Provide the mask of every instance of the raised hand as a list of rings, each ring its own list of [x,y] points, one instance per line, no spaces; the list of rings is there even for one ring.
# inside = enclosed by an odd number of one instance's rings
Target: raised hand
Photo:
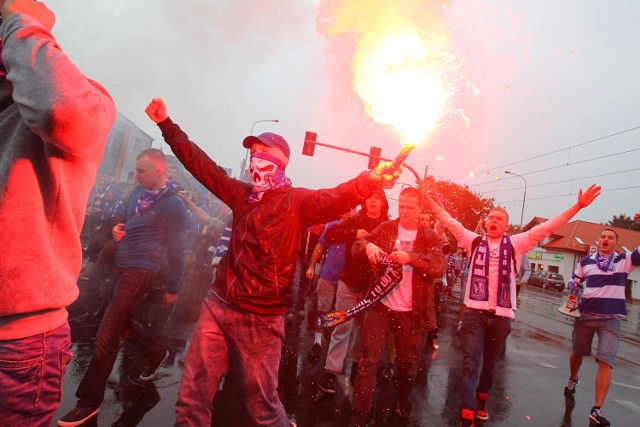
[[[145,109],[146,114],[148,115],[150,119],[156,123],[159,123],[163,121],[168,117],[167,113],[167,109],[165,104],[162,98],[158,97],[159,98],[153,98]]]
[[[580,190],[578,196],[578,204],[581,209],[588,206],[601,194],[601,186],[598,186],[594,184],[584,191]]]
[[[3,20],[6,20],[11,15],[20,13],[29,15],[38,20],[44,28],[50,31],[54,27],[56,20],[55,14],[44,3],[31,0],[0,0],[0,14]]]

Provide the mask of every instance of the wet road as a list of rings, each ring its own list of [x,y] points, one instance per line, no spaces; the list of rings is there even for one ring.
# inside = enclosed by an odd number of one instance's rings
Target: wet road
[[[503,358],[498,365],[494,388],[489,403],[490,420],[479,426],[589,426],[588,413],[593,401],[596,364],[592,359],[585,359],[575,401],[565,399],[562,391],[568,376],[568,356],[570,351],[571,319],[555,310],[562,302],[560,293],[528,287],[520,295],[520,308]],[[116,364],[108,383],[105,399],[95,426],[171,426],[174,421],[174,407],[189,339],[208,285],[201,276],[185,281],[181,297],[173,313],[163,313],[158,304],[162,289],[151,296],[143,318],[170,349],[170,357],[154,382],[149,383],[136,379],[144,368],[144,359],[135,348],[123,340]],[[323,360],[310,364],[304,356],[314,340],[303,319],[296,318],[288,323],[280,371],[280,395],[287,411],[299,426],[345,426],[349,423],[351,388],[346,377],[339,377],[340,386],[334,397],[320,397],[313,383],[323,372]],[[459,304],[456,297],[444,303],[439,321],[441,326],[437,350],[424,349],[413,396],[413,411],[409,421],[412,426],[457,426],[459,410],[459,388],[461,372],[461,353],[458,337],[453,333]],[[630,313],[623,325],[619,359],[605,407],[605,414],[614,426],[637,426],[640,415],[640,305],[628,305]],[[62,403],[56,419],[72,409],[76,402],[74,394],[91,357],[100,315],[88,314],[98,311],[106,295],[109,283],[99,277],[94,280],[81,282],[81,298],[70,309],[74,359],[68,366]],[[215,401],[213,426],[250,426],[231,371],[227,376]],[[393,416],[397,400],[392,383],[379,379],[374,413],[377,426],[406,426]]]

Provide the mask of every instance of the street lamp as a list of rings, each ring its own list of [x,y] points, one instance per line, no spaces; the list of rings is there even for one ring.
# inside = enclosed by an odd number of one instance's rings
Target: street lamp
[[[522,231],[523,227],[523,217],[525,205],[527,189],[527,181],[523,176],[513,172],[509,171],[504,171],[505,174],[509,174],[514,175],[523,179],[525,183],[523,200],[522,204],[522,208],[520,222],[520,231]]]
[[[247,165],[249,152],[250,152],[250,148],[246,150],[245,158],[242,163],[242,167],[241,176],[242,178],[244,176]],[[254,122],[251,128],[250,137],[251,135],[252,137],[254,128],[257,123],[268,122],[272,122],[277,123],[280,121],[277,119],[266,119],[264,120],[259,120]]]

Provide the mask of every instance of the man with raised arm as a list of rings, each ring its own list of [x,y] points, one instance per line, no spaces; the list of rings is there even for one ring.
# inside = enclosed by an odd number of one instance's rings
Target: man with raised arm
[[[600,234],[596,253],[586,257],[581,260],[572,276],[574,281],[570,285],[583,287],[584,292],[579,304],[580,316],[574,320],[572,339],[572,351],[569,359],[570,375],[564,391],[565,396],[573,399],[578,382],[578,373],[585,356],[590,356],[593,338],[597,333],[598,341],[595,359],[598,364],[598,368],[595,380],[595,400],[589,416],[591,423],[597,426],[609,426],[610,422],[605,417],[602,410],[611,381],[611,374],[619,346],[621,321],[627,314],[625,295],[625,286],[628,276],[640,263],[640,254],[637,247],[633,252],[618,254],[615,250],[618,244],[618,235],[613,229],[604,228]],[[635,217],[636,221],[640,221],[640,212]]]
[[[465,292],[464,303],[466,307],[461,332],[461,341],[463,353],[463,368],[461,390],[461,427],[473,426],[476,418],[483,421],[489,418],[487,402],[493,381],[495,364],[511,331],[511,320],[515,317],[516,301],[516,281],[518,270],[517,260],[521,260],[524,254],[535,247],[539,241],[553,233],[557,228],[567,222],[582,209],[588,206],[599,196],[601,187],[592,185],[584,192],[580,189],[577,202],[564,212],[526,232],[511,236],[505,233],[509,228],[509,215],[503,208],[495,207],[490,211],[485,221],[486,234],[483,236],[466,229],[447,212],[428,194],[425,199],[444,227],[450,231],[461,246],[470,254],[468,283]]]
[[[284,320],[292,301],[292,282],[295,272],[302,231],[307,226],[330,221],[349,211],[383,185],[383,180],[395,180],[401,171],[389,161],[331,189],[313,190],[293,187],[285,172],[290,156],[289,145],[282,136],[269,132],[245,138],[241,146],[250,150],[250,184],[231,178],[168,117],[166,107],[161,98],[154,98],[146,109],[146,113],[161,129],[164,139],[187,170],[233,211],[232,233],[227,253],[218,266],[211,290],[205,300],[187,355],[176,408],[176,426],[202,426],[211,424],[211,406],[222,376],[233,363],[245,394],[248,413],[256,425],[284,427],[291,425],[277,392],[278,372],[284,335]]]
[[[86,77],[63,51],[51,32],[56,16],[44,3],[31,0],[0,0],[0,212],[2,253],[0,267],[0,424],[10,426],[50,425],[59,406],[66,365],[72,358],[67,308],[78,296],[77,278],[82,264],[82,250],[79,236],[84,222],[86,206],[116,113],[112,98],[102,86]]]

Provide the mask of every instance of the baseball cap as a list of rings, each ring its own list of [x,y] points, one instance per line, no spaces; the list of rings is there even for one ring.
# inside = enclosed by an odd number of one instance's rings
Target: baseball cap
[[[243,147],[249,149],[251,148],[252,144],[256,143],[260,143],[267,146],[277,148],[281,150],[285,155],[288,159],[290,156],[290,149],[288,144],[285,139],[281,136],[277,134],[270,132],[266,132],[256,136],[250,136],[246,137],[243,141]]]

